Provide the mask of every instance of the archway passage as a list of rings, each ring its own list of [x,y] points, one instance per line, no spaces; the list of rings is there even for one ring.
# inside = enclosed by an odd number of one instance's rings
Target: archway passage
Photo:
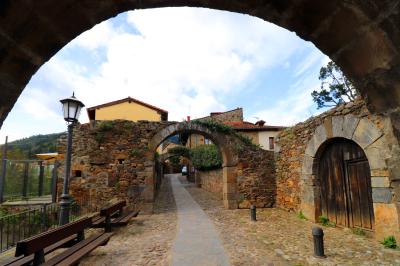
[[[321,183],[321,213],[332,221],[341,226],[354,227],[358,227],[372,230],[374,226],[374,216],[372,199],[370,169],[368,161],[366,156],[362,149],[355,142],[345,139],[338,138],[331,141],[322,152],[318,166],[318,176]]]
[[[222,166],[222,172],[223,176],[222,180],[223,188],[223,198],[224,206],[228,209],[235,209],[238,207],[237,190],[237,172],[238,156],[237,152],[234,148],[236,143],[236,139],[229,135],[219,132],[212,131],[208,128],[202,125],[195,123],[187,123],[178,123],[167,126],[154,135],[149,142],[149,151],[155,151],[159,145],[169,137],[180,133],[199,134],[204,136],[211,140],[219,149],[221,153],[223,161]],[[147,185],[146,200],[151,203],[154,199],[155,192],[154,190],[157,185],[154,177],[147,180]]]

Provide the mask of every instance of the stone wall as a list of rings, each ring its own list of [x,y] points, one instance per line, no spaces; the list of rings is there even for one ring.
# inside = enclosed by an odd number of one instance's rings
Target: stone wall
[[[239,152],[239,156],[237,170],[237,179],[239,198],[239,208],[249,208],[251,204],[254,204],[258,207],[272,207],[275,205],[276,193],[276,182],[275,171],[274,152],[263,150],[259,148],[252,149],[244,149]]]
[[[128,121],[117,120],[115,121],[99,122],[94,128],[87,124],[79,125],[74,131],[73,140],[72,175],[70,186],[71,194],[76,201],[81,202],[89,202],[93,205],[98,206],[103,206],[108,202],[113,200],[122,199],[133,201],[137,194],[143,191],[146,185],[146,178],[153,175],[154,161],[148,158],[153,158],[153,151],[148,150],[148,142],[151,137],[156,131],[171,123],[169,122],[154,122],[140,121],[136,123]],[[65,136],[59,140],[58,150],[59,154],[65,154],[66,140]],[[64,177],[64,161],[61,161],[62,165],[59,169],[59,176]],[[61,192],[62,184],[62,179],[60,178],[58,184],[58,191]]]
[[[210,119],[220,123],[231,122],[242,122],[243,120],[243,109],[241,108],[236,108],[236,109],[224,112],[218,113],[211,113],[210,116],[204,117],[197,120],[208,120]]]
[[[195,181],[196,183],[201,185],[201,188],[205,190],[217,194],[215,195],[222,199],[223,187],[223,174],[222,169],[215,169],[217,170],[201,171],[196,171]]]
[[[316,220],[317,206],[319,199],[320,191],[318,178],[315,167],[317,159],[317,154],[324,143],[330,139],[337,137],[349,139],[357,143],[365,151],[371,170],[372,195],[375,217],[375,229],[377,235],[398,234],[399,230],[400,196],[399,186],[400,174],[400,149],[396,138],[393,133],[393,128],[389,117],[371,114],[367,109],[364,102],[360,100],[353,103],[348,103],[332,109],[318,116],[314,117],[285,130],[280,134],[278,142],[281,147],[276,164],[277,186],[277,206],[289,210],[298,211],[302,210],[309,219]]]

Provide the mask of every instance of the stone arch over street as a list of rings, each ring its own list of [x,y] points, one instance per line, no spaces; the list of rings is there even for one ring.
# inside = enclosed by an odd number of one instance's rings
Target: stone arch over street
[[[220,150],[223,160],[222,168],[223,176],[222,180],[223,186],[223,202],[226,209],[235,209],[238,207],[237,196],[237,173],[238,157],[237,152],[233,149],[235,141],[232,136],[229,136],[219,132],[213,132],[205,126],[193,123],[187,123],[183,122],[170,125],[162,129],[152,137],[149,143],[149,150],[154,152],[161,143],[169,137],[184,132],[200,134],[212,140]],[[155,180],[154,175],[152,177],[148,177],[146,191],[146,201],[154,201],[154,182]]]
[[[330,122],[323,123],[316,128],[312,138],[308,141],[302,161],[301,180],[301,209],[307,217],[313,220],[318,220],[318,216],[321,215],[321,200],[323,180],[320,180],[318,174],[321,155],[329,144],[339,139],[354,143],[364,153],[368,163],[370,180],[368,180],[372,188],[372,195],[373,210],[372,217],[375,216],[375,230],[380,236],[383,231],[390,230],[394,231],[398,230],[398,216],[396,208],[395,197],[390,185],[390,178],[384,174],[390,168],[387,163],[390,156],[390,148],[384,136],[385,132],[379,128],[366,117],[360,118],[351,114],[343,116],[333,116]],[[393,221],[389,226],[384,216],[390,216]],[[383,216],[382,212],[387,212]]]
[[[173,1],[169,0],[155,1],[107,0],[99,2],[88,0],[57,1],[45,0],[39,2],[33,1],[14,0],[12,1],[3,1],[0,6],[1,18],[0,39],[2,55],[0,62],[0,86],[2,90],[2,96],[0,100],[0,124],[5,119],[26,85],[37,70],[72,39],[101,22],[128,10],[180,6],[201,7],[248,14],[273,23],[294,32],[303,39],[312,42],[323,52],[336,62],[354,82],[368,103],[369,110],[375,112],[385,112],[391,116],[395,130],[400,128],[400,115],[393,111],[400,106],[400,59],[398,47],[400,47],[400,30],[398,23],[400,16],[398,0],[379,2],[370,0],[349,2],[337,0],[328,3],[312,0],[264,1],[214,0],[216,1],[196,0]]]

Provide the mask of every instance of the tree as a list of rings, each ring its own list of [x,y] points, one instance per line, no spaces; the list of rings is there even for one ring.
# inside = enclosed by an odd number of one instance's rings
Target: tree
[[[311,94],[313,98],[313,101],[317,103],[319,109],[325,107],[331,107],[336,106],[345,102],[354,101],[358,95],[357,91],[351,81],[345,76],[340,67],[336,65],[333,61],[330,61],[326,67],[321,67],[320,71],[319,80],[321,80],[321,90],[319,91],[314,90]]]

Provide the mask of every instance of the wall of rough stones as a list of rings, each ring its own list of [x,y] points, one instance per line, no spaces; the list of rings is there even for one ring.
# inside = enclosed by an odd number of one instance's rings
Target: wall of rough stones
[[[202,171],[198,171],[198,169],[195,173],[195,183],[200,184],[201,188],[205,190],[210,192],[215,193],[215,195],[222,199],[223,187],[223,174],[222,169],[214,169],[216,170]]]
[[[242,122],[243,120],[243,109],[241,108],[236,108],[236,109],[220,113],[211,113],[210,116],[204,117],[197,120],[212,120],[220,123],[229,122]]]
[[[277,206],[292,211],[303,211],[309,219],[316,220],[316,203],[319,198],[319,183],[315,171],[316,155],[319,148],[325,141],[335,137],[343,137],[355,141],[365,152],[369,162],[371,170],[372,195],[375,217],[375,230],[380,237],[389,234],[399,234],[400,194],[400,149],[389,117],[369,113],[363,100],[341,105],[322,114],[285,130],[280,134],[278,142],[281,147],[276,163],[277,189]]]
[[[137,194],[143,191],[147,177],[153,174],[154,161],[147,158],[153,158],[153,152],[148,150],[148,142],[151,137],[156,131],[171,123],[169,122],[154,122],[140,121],[136,123],[128,121],[116,120],[117,121],[98,122],[96,126],[92,127],[88,124],[79,125],[74,131],[73,140],[72,175],[70,186],[71,195],[77,202],[89,202],[93,205],[98,206],[103,206],[112,200],[119,200],[124,199],[131,202],[135,199]],[[66,135],[59,140],[58,150],[59,154],[65,154],[66,144]],[[59,169],[59,177],[64,177],[64,160]],[[61,192],[62,188],[62,178],[59,178],[58,186],[58,191]]]
[[[95,125],[84,124],[77,127],[74,131],[72,165],[72,175],[70,187],[71,194],[77,202],[90,202],[96,206],[103,206],[112,200],[123,199],[132,202],[136,195],[145,188],[148,192],[149,180],[153,185],[156,193],[157,184],[160,179],[157,175],[157,166],[154,160],[154,151],[149,150],[149,143],[157,132],[173,123],[169,122],[149,122],[145,121],[135,122],[117,120],[99,122]],[[238,145],[237,165],[228,165],[221,170],[213,172],[207,177],[205,172],[203,176],[204,188],[210,191],[218,191],[222,194],[224,182],[235,184],[236,197],[241,208],[248,208],[252,202],[259,207],[272,207],[275,202],[276,189],[273,152],[260,149],[252,146]],[[59,140],[58,150],[59,154],[65,154],[66,136]],[[59,169],[59,176],[64,177],[64,162]],[[61,192],[63,178],[59,178],[58,191]],[[224,180],[224,171],[230,171],[226,176],[229,180]],[[234,177],[237,181],[228,181]]]
[[[276,198],[276,182],[275,167],[274,152],[263,150],[259,148],[254,148],[252,149],[244,149],[239,152],[237,171],[237,177],[239,204],[239,208],[249,208],[251,204],[255,204],[258,207],[271,207],[275,206]]]

